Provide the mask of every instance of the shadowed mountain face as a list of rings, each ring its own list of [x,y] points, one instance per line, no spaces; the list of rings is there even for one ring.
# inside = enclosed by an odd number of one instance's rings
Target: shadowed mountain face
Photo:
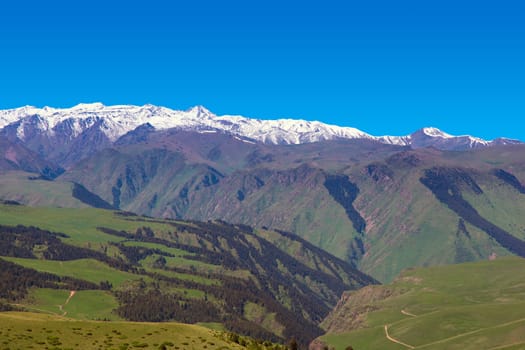
[[[519,254],[521,242],[525,237],[525,205],[521,205],[525,180],[525,153],[522,145],[483,147],[475,150],[450,152],[429,148],[412,149],[408,146],[398,146],[371,139],[351,139],[289,145],[264,144],[217,130],[193,131],[177,129],[158,129],[152,124],[141,125],[111,142],[107,135],[108,121],[94,118],[84,133],[59,147],[38,133],[26,141],[33,148],[41,148],[39,159],[59,160],[68,170],[54,182],[76,183],[92,194],[89,202],[156,217],[201,220],[219,220],[294,232],[311,243],[351,263],[382,281],[388,281],[404,268],[417,265],[438,264],[485,259],[492,255]],[[410,135],[413,141],[449,139],[432,129]],[[3,128],[13,138],[20,128]],[[24,169],[42,173],[42,166]],[[21,200],[7,196],[3,199]]]
[[[107,127],[102,120],[83,120],[78,122],[83,131],[79,133],[75,128],[73,120],[68,120],[58,125],[50,133],[47,120],[37,115],[33,115],[6,126],[0,132],[1,137],[5,138],[14,142],[19,142],[43,158],[54,162],[66,167],[92,154],[98,150],[111,146],[111,142],[103,131]]]
[[[0,172],[18,170],[36,173],[40,174],[42,178],[52,179],[63,173],[63,169],[55,163],[47,160],[29,149],[19,142],[0,137]]]

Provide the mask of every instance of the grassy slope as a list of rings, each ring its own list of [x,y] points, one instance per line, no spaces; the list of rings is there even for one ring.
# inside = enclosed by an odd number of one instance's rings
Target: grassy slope
[[[472,175],[486,191],[485,202],[472,203],[488,219],[518,235],[525,236],[524,210],[521,195],[490,173],[497,166],[509,170],[519,178],[523,178],[521,169],[512,163],[523,161],[519,150],[500,155],[481,152],[442,152],[430,149],[406,152],[408,163],[402,157],[392,160],[387,158],[379,162],[392,170],[392,179],[376,181],[367,173],[368,159],[356,164],[330,161],[322,166],[338,172],[344,171],[361,190],[353,205],[368,222],[364,239],[366,254],[359,263],[360,268],[381,281],[389,282],[403,269],[413,266],[428,266],[486,259],[493,253],[499,256],[512,255],[485,233],[467,224],[469,236],[457,236],[459,216],[437,200],[430,190],[420,182],[425,170],[436,166],[455,168],[475,169],[481,176]],[[248,223],[259,227],[266,226],[281,228],[298,233],[301,237],[341,258],[346,259],[352,239],[357,235],[342,208],[328,194],[315,170],[297,168],[301,163],[289,162],[287,170],[280,170],[279,175],[259,170],[242,172],[247,179],[254,174],[264,180],[265,185],[252,191],[245,191],[245,198],[240,202],[236,197],[237,190],[246,184],[234,174],[223,180],[213,189],[209,189],[191,198],[192,208],[188,213],[193,218],[221,218],[227,221]],[[285,173],[298,175],[293,182],[287,183]],[[500,184],[499,188],[489,189],[493,184]],[[415,163],[410,165],[410,157],[415,157]],[[492,160],[502,160],[494,165]]]
[[[265,226],[299,232],[311,242],[339,257],[345,257],[348,247],[356,233],[342,208],[333,201],[323,185],[324,178],[318,170],[306,169],[304,173],[295,169],[301,165],[284,156],[286,160],[264,163],[266,167],[280,167],[285,164],[285,170],[267,169],[230,172],[244,163],[247,150],[241,152],[243,158],[226,160],[221,158],[218,162],[206,161],[203,154],[196,157],[193,151],[182,145],[189,158],[183,161],[177,153],[165,153],[158,150],[151,150],[149,145],[134,146],[114,152],[103,152],[103,156],[81,162],[76,168],[60,177],[64,179],[74,179],[112,204],[112,188],[121,180],[121,209],[158,217],[180,217],[199,220],[219,219],[234,223],[241,223],[260,227]],[[221,179],[216,185],[203,185],[202,180],[209,172],[208,165],[231,177]],[[227,157],[243,149],[242,145],[237,145],[221,155]],[[254,186],[253,176],[263,181],[262,187]],[[246,198],[242,201],[238,199],[238,191],[244,191]],[[306,158],[317,156],[318,152],[312,151]],[[224,169],[225,162],[235,168]],[[127,181],[134,184],[131,188]],[[131,170],[127,173],[128,165]]]
[[[276,320],[275,313],[270,313],[263,307],[253,303],[247,303],[244,307],[244,314],[247,319],[255,322],[262,325],[265,328],[274,330],[275,333],[282,336],[285,328]]]
[[[168,349],[243,349],[243,347],[225,340],[215,331],[199,326],[174,323],[158,323],[112,322],[80,321],[67,318],[41,314],[8,312],[9,313],[0,313],[0,323],[2,327],[0,331],[0,343],[3,348],[16,349],[49,349],[58,346],[62,349],[130,349],[134,348],[157,349],[165,342]]]
[[[98,284],[99,283],[108,280],[114,287],[118,287],[126,281],[131,280],[135,280],[145,277],[114,269],[99,261],[92,259],[82,259],[65,261],[29,259],[8,257],[1,258],[15,263],[41,272],[46,272],[61,276],[73,277]]]
[[[222,180],[218,185],[197,191],[191,199],[189,209],[185,217],[198,220],[213,218],[235,223],[244,223],[252,226],[277,228],[299,233],[303,238],[336,256],[344,258],[348,251],[348,247],[356,233],[343,208],[333,200],[323,185],[324,175],[318,170],[306,168],[300,169],[291,169],[284,171],[261,171],[235,173],[229,178]],[[260,187],[246,184],[247,180],[255,176],[265,183]],[[238,198],[238,192],[244,188],[245,197],[241,202]]]
[[[62,181],[30,180],[31,177],[37,177],[39,174],[30,173],[19,171],[0,173],[0,198],[5,199],[14,200],[27,205],[52,206],[57,206],[77,208],[84,208],[88,206],[72,196],[72,182]]]
[[[176,280],[161,280],[156,288],[179,297],[208,302],[222,309],[225,302],[220,295],[222,286],[230,288],[247,286],[247,307],[240,309],[241,315],[280,337],[289,339],[289,324],[317,328],[313,321],[304,326],[310,320],[320,320],[335,303],[343,290],[356,288],[370,282],[369,278],[353,270],[344,262],[334,258],[317,248],[301,249],[308,257],[299,257],[295,260],[271,246],[269,242],[260,237],[230,225],[214,223],[187,223],[155,220],[150,218],[131,216],[116,212],[90,208],[82,209],[29,207],[13,205],[0,205],[0,223],[4,225],[18,225],[33,226],[70,235],[61,239],[67,243],[96,250],[108,256],[125,259],[129,251],[121,250],[112,243],[141,248],[145,255],[139,258],[137,267],[148,273],[156,273]],[[143,279],[153,287],[152,277],[143,272],[133,273],[125,272],[93,259],[81,259],[65,261],[45,260],[39,254],[39,259],[8,257],[4,259],[35,270],[80,279],[98,284],[107,280],[112,284],[112,290],[124,292],[139,288],[141,284],[128,281]],[[116,306],[114,297],[101,291],[79,292],[61,312],[57,307],[65,302],[68,291],[40,290],[30,290],[29,298],[17,302],[31,310],[52,313],[68,312],[68,317],[84,319],[116,319],[111,311]],[[166,240],[191,246],[187,248],[175,248],[159,243],[145,242],[147,235],[132,242],[134,232],[146,226],[152,227],[155,236]],[[103,233],[97,227],[106,227],[131,233],[125,237]],[[275,254],[279,267],[273,266],[271,258],[265,258]],[[222,265],[214,254],[221,254],[226,263]],[[212,257],[208,260],[199,260],[201,255],[207,257],[207,249]],[[294,241],[287,236],[282,236],[283,241]],[[156,262],[164,260],[166,269]],[[242,260],[235,263],[235,258],[240,256]],[[302,292],[299,296],[293,287]],[[301,266],[301,262],[313,270]],[[295,333],[300,334],[302,328],[298,329]],[[94,302],[98,306],[89,308]]]
[[[90,208],[80,210],[72,208],[29,207],[23,206],[0,205],[0,223],[7,225],[19,225],[34,226],[55,232],[66,233],[70,237],[63,240],[68,243],[97,250],[108,249],[115,249],[106,243],[111,242],[120,242],[122,238],[106,234],[97,229],[97,227],[110,227],[116,230],[123,230],[129,232],[134,232],[139,228],[147,225],[160,234],[173,231],[173,227],[166,224],[155,222],[135,222],[132,217],[127,219],[114,215],[113,211]],[[187,259],[183,256],[193,255],[188,252],[158,244],[142,242],[126,242],[125,245],[132,246],[141,246],[154,249],[159,249],[176,256],[174,257],[166,257],[167,266],[176,267],[194,268],[204,272],[222,273],[236,277],[244,277],[246,272],[226,270],[217,265],[208,264],[197,260]],[[190,245],[195,242],[187,242]],[[115,251],[109,253],[119,253]]]
[[[521,342],[525,342],[525,266],[525,260],[520,258],[505,258],[492,261],[480,262],[405,271],[391,285],[367,288],[366,294],[376,293],[381,289],[388,288],[392,296],[371,303],[372,311],[365,315],[367,328],[348,332],[326,334],[322,339],[338,349],[343,349],[350,344],[356,349],[400,349],[404,347],[392,343],[385,338],[384,326],[387,325],[390,336],[418,349],[471,349],[488,348]],[[348,312],[341,308],[329,317],[324,324],[328,327],[338,327],[344,320],[344,313]],[[356,298],[365,291],[355,293]]]
[[[120,318],[112,311],[118,306],[118,302],[109,292],[94,290],[76,291],[74,295],[69,299],[71,291],[41,288],[32,290],[28,298],[24,301],[23,306],[30,311],[43,312],[60,316],[65,315],[69,318],[88,320],[119,320]]]
[[[497,180],[493,182],[484,184],[482,187],[484,193],[481,195],[475,195],[471,193],[463,194],[466,198],[476,209],[481,215],[493,223],[519,238],[525,239],[525,211],[525,194],[521,194],[512,187]]]
[[[501,256],[510,254],[474,226],[469,228],[472,239],[459,238],[461,249],[469,252],[458,252],[457,223],[459,219],[456,214],[436,200],[429,190],[420,183],[420,169],[396,169],[392,183],[374,182],[357,168],[349,176],[359,184],[361,191],[355,205],[367,221],[367,231],[365,237],[366,253],[359,265],[361,269],[382,281],[388,282],[402,269],[412,266],[419,266],[485,259],[493,253]],[[283,188],[274,191],[255,193],[241,203],[236,199],[229,200],[226,192],[220,195],[227,201],[218,207],[228,208],[234,221],[254,221],[251,209],[259,201],[267,214],[279,223],[274,226],[291,226],[295,232],[301,232],[304,238],[343,259],[355,232],[341,207],[333,204],[325,190],[314,183],[319,179],[314,176],[308,180],[314,190],[306,194],[292,188],[294,200],[288,202],[286,193],[291,191]],[[78,245],[103,244],[108,241],[115,241],[115,237],[108,236],[95,229],[97,225],[132,231],[141,225],[128,221],[120,220],[107,212],[91,209],[81,213],[74,210],[57,214],[57,210],[42,208],[22,209],[14,207],[8,207],[0,213],[0,219],[9,224],[36,225],[47,229],[73,234],[71,240],[76,240]],[[486,195],[466,197],[484,216],[512,232],[521,233],[525,225],[520,214],[525,208],[519,204],[521,195],[499,181],[493,186],[483,186]],[[300,213],[294,217],[283,213]],[[41,223],[41,217],[46,218],[47,223]],[[265,224],[263,220],[253,224]],[[288,209],[283,211],[283,202]],[[166,229],[153,224],[158,229]],[[208,204],[217,207],[218,203]],[[385,194],[390,198],[385,200]]]
[[[192,256],[193,254],[180,249],[178,249],[155,243],[143,242],[130,241],[122,243],[126,246],[144,247],[154,249],[158,249],[162,251],[176,256],[171,256],[165,257],[167,267],[182,267],[190,269],[196,269],[203,272],[227,273],[230,272],[223,269],[217,265],[209,264],[196,260],[190,260],[185,257],[188,256]],[[145,269],[154,270],[159,273],[159,269],[153,269],[151,265],[157,256],[152,257],[148,257],[141,262]],[[169,275],[173,275],[170,271]],[[193,277],[197,279],[197,276]]]
[[[358,265],[361,269],[383,282],[390,282],[401,270],[414,266],[425,266],[482,260],[486,259],[493,253],[499,256],[512,255],[479,229],[467,224],[467,229],[470,236],[458,235],[458,223],[460,218],[445,205],[439,202],[429,189],[421,184],[420,179],[423,175],[423,170],[434,166],[434,158],[426,159],[420,154],[422,163],[414,167],[388,166],[393,172],[391,179],[383,179],[377,182],[359,170],[353,170],[349,176],[360,185],[361,192],[356,201],[356,206],[368,224],[364,241],[367,252]],[[477,180],[488,192],[481,196],[471,195],[468,191],[464,191],[465,198],[487,218],[505,227],[513,227],[509,232],[519,236],[523,234],[525,208],[520,194],[507,186],[489,187],[502,181],[486,176]],[[458,160],[440,159],[435,162],[443,162],[445,166],[455,167],[462,166]]]
[[[117,216],[111,211],[89,208],[81,210],[71,208],[30,207],[19,206],[2,206],[0,212],[0,223],[7,225],[16,225],[35,226],[47,230],[64,233],[70,236],[66,242],[78,245],[97,244],[120,241],[118,237],[112,236],[104,233],[97,229],[97,227],[110,227],[116,230],[123,230],[133,232],[138,228],[144,226],[144,222],[135,222],[131,220],[125,220]],[[167,225],[152,223],[148,223],[148,226],[160,231],[167,230]]]
[[[271,242],[290,255],[297,259],[302,263],[314,269],[330,274],[340,276],[345,282],[350,284],[354,283],[351,279],[343,264],[338,264],[336,260],[328,261],[319,261],[319,255],[317,252],[318,248],[314,245],[309,244],[306,240],[296,239],[289,239],[275,231],[260,229],[256,230],[258,235]]]

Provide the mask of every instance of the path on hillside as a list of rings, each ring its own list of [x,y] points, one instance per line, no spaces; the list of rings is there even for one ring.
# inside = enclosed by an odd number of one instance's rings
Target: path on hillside
[[[417,317],[417,315],[416,315],[404,310],[401,310],[401,313],[404,315],[413,317]]]
[[[494,326],[482,328],[475,330],[463,333],[450,337],[422,345],[418,345],[417,349],[424,348],[437,344],[448,342],[448,341],[482,332],[491,329],[499,328],[504,327],[518,323],[525,322],[525,318],[515,320],[511,321],[500,324]],[[399,340],[394,338],[389,334],[388,329],[388,325],[384,325],[384,330],[386,338],[390,341],[396,343],[405,347],[409,349],[415,349],[416,347],[405,343]],[[525,341],[518,341],[518,342],[497,346],[490,349],[491,350],[504,349],[510,346],[525,344]],[[402,309],[401,312],[404,315],[414,317],[418,317],[418,316]]]
[[[401,345],[406,347],[410,349],[414,349],[415,347],[411,345],[404,343],[390,336],[388,332],[388,325],[384,325],[384,329],[386,338],[390,341]],[[401,312],[404,315],[412,317],[416,317],[418,316],[402,309]]]
[[[401,345],[406,347],[410,349],[414,349],[415,347],[411,345],[404,343],[390,336],[388,332],[388,325],[384,325],[384,329],[386,338],[390,341]]]
[[[482,332],[487,330],[499,328],[508,326],[514,324],[518,323],[525,322],[525,318],[524,318],[512,321],[489,327],[482,328],[475,330],[463,333],[447,338],[436,341],[418,346],[418,348],[425,348],[425,347],[441,343],[444,343],[449,341],[455,339],[474,334]]]
[[[62,316],[66,316],[67,315],[67,311],[65,311],[64,312],[63,307],[65,307],[76,293],[76,291],[75,290],[71,290],[69,295],[64,304],[58,306],[60,311],[61,313],[62,311]]]
[[[516,342],[499,346],[488,349],[489,350],[499,350],[508,348],[513,346],[520,345],[525,345],[525,341],[520,341],[522,342]]]

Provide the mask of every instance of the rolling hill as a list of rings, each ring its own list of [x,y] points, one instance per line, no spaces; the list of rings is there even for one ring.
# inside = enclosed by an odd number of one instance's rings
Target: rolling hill
[[[17,312],[1,312],[0,321],[3,327],[0,331],[0,342],[10,348],[27,349],[72,349],[79,348],[91,350],[106,349],[158,349],[162,350],[196,348],[213,350],[236,349],[249,349],[254,348],[280,350],[286,347],[268,342],[262,342],[246,337],[242,337],[235,334],[216,331],[199,325],[190,325],[171,322],[165,323],[109,322],[82,320],[39,313]]]
[[[43,177],[37,173],[31,173],[23,171],[8,171],[4,172],[0,172],[0,198],[25,204],[26,205],[77,208],[92,208],[115,209],[112,205],[106,202],[96,195],[90,192],[83,186],[75,182],[58,180],[52,181]]]
[[[338,349],[344,349],[350,345],[356,349],[523,349],[525,345],[525,286],[524,282],[525,259],[512,257],[481,262],[405,270],[390,284],[382,286],[369,286],[358,291],[345,293],[335,309],[323,322],[322,327],[328,332],[314,343],[318,347],[325,343]]]

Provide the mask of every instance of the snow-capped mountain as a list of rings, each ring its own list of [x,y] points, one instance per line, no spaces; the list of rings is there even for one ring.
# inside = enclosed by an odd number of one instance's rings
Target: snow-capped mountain
[[[505,138],[500,138],[490,141],[468,135],[464,135],[456,136],[448,134],[436,128],[430,127],[426,127],[406,136],[384,136],[377,138],[380,141],[385,143],[408,146],[415,148],[419,148],[432,147],[443,150],[450,150],[463,151],[465,150],[500,145],[518,144],[523,143],[518,140],[514,140]]]
[[[295,120],[290,119],[270,120],[251,119],[240,116],[217,116],[201,106],[197,106],[185,111],[172,110],[167,108],[150,105],[140,106],[105,106],[99,103],[92,104],[80,104],[74,107],[67,109],[25,107],[0,111],[0,128],[16,124],[16,134],[22,141],[27,138],[26,132],[28,128],[37,129],[50,135],[54,135],[57,130],[67,131],[71,137],[76,137],[87,129],[98,123],[101,130],[111,141],[115,141],[121,136],[141,125],[148,123],[158,130],[173,128],[179,128],[198,131],[222,131],[249,138],[265,143],[280,144],[294,144],[314,142],[336,138],[371,138],[371,136],[354,128],[334,126],[315,121]]]
[[[148,124],[157,130],[176,128],[200,132],[224,132],[252,140],[270,144],[298,144],[337,139],[361,139],[376,140],[382,143],[409,146],[416,148],[433,146],[440,149],[455,150],[462,150],[499,144],[521,143],[515,140],[501,139],[489,141],[470,136],[452,136],[434,128],[424,128],[406,136],[384,136],[376,137],[354,128],[330,125],[315,121],[296,120],[292,119],[264,120],[228,115],[218,116],[201,106],[197,106],[185,111],[181,111],[152,105],[136,106],[126,105],[106,106],[100,103],[82,104],[66,109],[58,109],[49,107],[39,108],[28,106],[20,108],[0,111],[0,126],[8,136],[28,143],[37,138],[39,143],[45,140],[52,144],[54,139],[59,138],[64,142],[71,142],[88,131],[97,136],[91,136],[105,143],[113,143],[120,137],[142,125]]]

